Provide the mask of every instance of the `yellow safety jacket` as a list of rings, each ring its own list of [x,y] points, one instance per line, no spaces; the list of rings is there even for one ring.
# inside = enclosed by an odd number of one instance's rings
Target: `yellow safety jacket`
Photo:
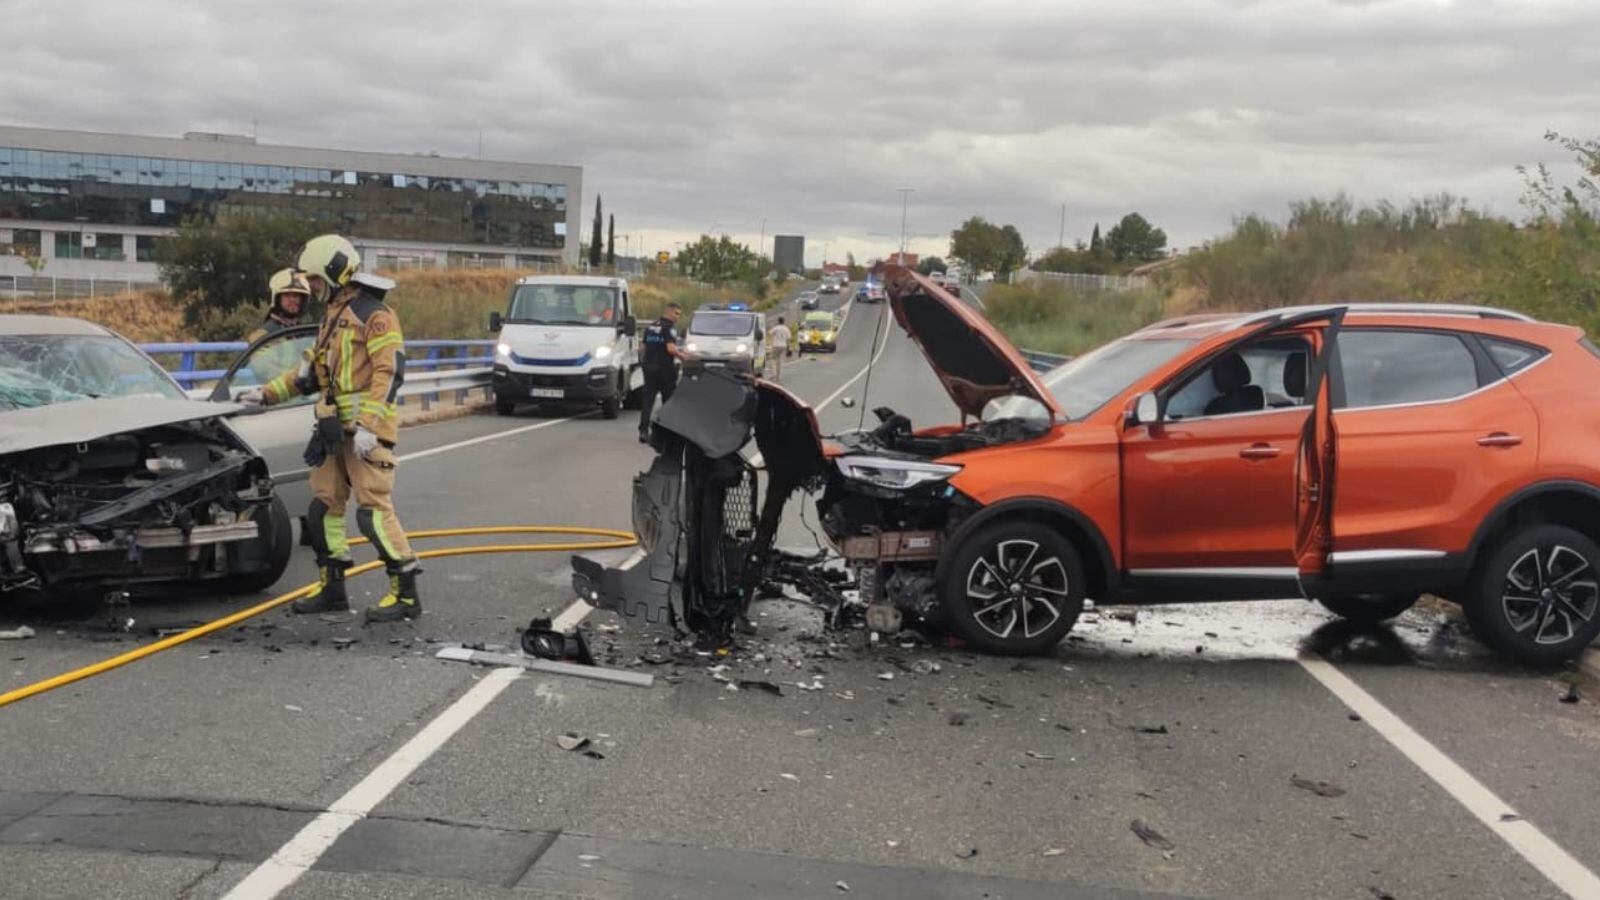
[[[405,357],[402,331],[398,317],[383,300],[354,284],[343,289],[331,302],[311,354],[309,373],[291,371],[273,380],[265,389],[265,403],[273,404],[301,393],[318,393],[317,416],[337,414],[347,431],[362,426],[392,446],[397,439],[398,421],[396,400],[404,379]]]

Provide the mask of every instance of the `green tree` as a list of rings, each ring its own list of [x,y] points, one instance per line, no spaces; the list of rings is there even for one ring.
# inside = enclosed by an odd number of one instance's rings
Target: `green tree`
[[[185,222],[174,236],[157,239],[154,260],[159,264],[161,277],[174,297],[183,305],[185,325],[206,337],[237,339],[238,335],[214,334],[220,321],[236,315],[242,307],[266,307],[267,280],[272,273],[293,263],[299,247],[325,227],[307,219],[239,216],[215,221],[196,218]]]
[[[961,263],[973,275],[985,271],[991,271],[1003,279],[1026,262],[1027,249],[1019,231],[1012,225],[998,226],[979,216],[973,216],[951,233],[950,256]]]
[[[608,267],[614,268],[616,264],[615,243],[615,229],[614,214],[608,217],[608,235],[606,251],[606,263]]]
[[[964,263],[964,267],[974,274],[995,269],[999,229],[980,216],[973,216],[952,231],[949,256]]]
[[[770,265],[765,259],[756,255],[748,246],[734,242],[727,234],[717,238],[704,234],[696,242],[683,248],[678,257],[680,267],[685,275],[701,282],[718,284],[764,277]]]
[[[1128,214],[1106,234],[1105,243],[1113,258],[1120,262],[1129,260],[1150,261],[1160,259],[1165,256],[1167,237],[1162,229],[1156,228],[1136,211]]]
[[[1095,223],[1090,240],[1089,249],[1097,251],[1103,248],[1099,224]]]
[[[1027,262],[1027,247],[1019,231],[1015,226],[1008,224],[1000,229],[996,239],[996,262],[993,268],[999,278],[1005,280],[1014,271],[1021,268]]]
[[[592,235],[589,244],[589,263],[591,267],[597,268],[601,265],[603,249],[602,220],[602,205],[601,196],[597,194],[595,211],[592,229]]]
[[[935,272],[944,272],[948,267],[944,260],[936,256],[928,256],[922,258],[919,262],[916,268],[919,273],[925,275],[929,275]]]

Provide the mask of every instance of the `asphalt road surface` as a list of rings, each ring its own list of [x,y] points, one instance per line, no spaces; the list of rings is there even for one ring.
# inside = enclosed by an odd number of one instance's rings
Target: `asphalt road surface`
[[[419,622],[366,628],[350,617],[294,619],[283,612],[0,710],[0,895],[7,897],[835,897],[1358,897],[1589,897],[1600,862],[1600,706],[1568,702],[1562,677],[1510,667],[1489,656],[1444,607],[1419,608],[1377,633],[1353,634],[1305,601],[1091,611],[1052,656],[1021,661],[824,633],[812,610],[782,601],[756,606],[760,635],[722,672],[600,612],[582,623],[605,659],[658,677],[650,689],[435,660],[447,642],[512,645],[531,616],[568,611],[572,602],[565,554],[473,556],[429,562],[423,584],[426,614]],[[628,528],[630,480],[650,452],[635,441],[634,422],[527,412],[514,418],[476,417],[405,430],[402,463],[397,500],[409,528],[546,523]],[[835,354],[788,361],[782,380],[820,409],[825,432],[856,426],[862,408],[889,404],[921,424],[950,420],[955,410],[883,306],[854,306]],[[151,641],[156,630],[208,620],[262,599],[174,595],[136,604],[118,623],[29,619],[38,637],[0,643],[0,690],[17,687]],[[816,514],[792,503],[782,542],[805,545]],[[310,553],[300,551],[280,590],[312,580]],[[589,737],[595,757],[556,744],[567,731]],[[731,688],[723,679],[774,682],[783,693]],[[353,582],[357,602],[378,596],[379,577]],[[306,503],[304,484],[284,489],[291,508]]]

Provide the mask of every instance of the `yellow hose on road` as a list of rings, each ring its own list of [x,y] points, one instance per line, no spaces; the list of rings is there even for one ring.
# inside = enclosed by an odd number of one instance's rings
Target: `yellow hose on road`
[[[603,540],[556,543],[485,545],[447,548],[418,552],[418,558],[424,559],[493,553],[571,551],[627,548],[637,544],[637,539],[631,532],[599,528],[555,526],[517,526],[513,525],[439,529],[408,532],[406,537],[413,539],[514,534],[554,534],[608,538]],[[107,672],[196,639],[225,629],[307,595],[319,585],[312,583],[275,597],[257,605],[111,658],[0,694],[1,707]],[[347,573],[347,577],[361,574],[381,567],[381,559],[353,566]],[[366,543],[364,537],[349,541],[352,545]]]

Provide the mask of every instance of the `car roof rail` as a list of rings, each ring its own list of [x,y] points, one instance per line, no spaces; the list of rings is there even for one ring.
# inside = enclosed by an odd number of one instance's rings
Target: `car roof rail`
[[[1364,303],[1308,305],[1276,308],[1252,314],[1241,320],[1240,325],[1258,324],[1289,316],[1344,307],[1349,314],[1379,314],[1448,316],[1517,321],[1530,323],[1538,321],[1526,314],[1490,307],[1473,305],[1423,302],[1419,303]]]

